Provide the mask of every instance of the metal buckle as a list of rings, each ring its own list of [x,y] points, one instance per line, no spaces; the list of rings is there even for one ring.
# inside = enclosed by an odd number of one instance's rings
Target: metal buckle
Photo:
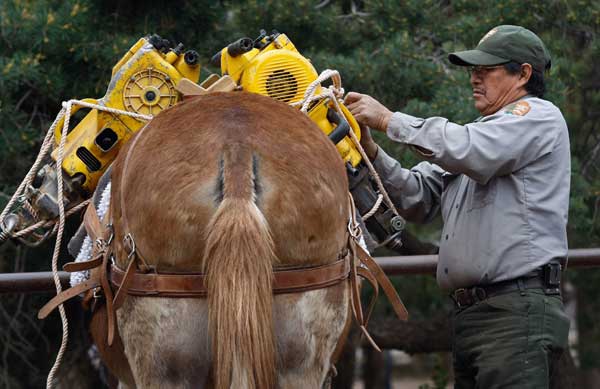
[[[103,298],[102,288],[100,287],[95,287],[93,291],[93,298],[97,300]]]
[[[106,250],[108,246],[107,242],[103,239],[101,238],[97,238],[94,243],[96,248],[98,252],[102,252]]]
[[[110,234],[106,243],[109,245],[112,243],[114,236],[114,228],[112,223],[110,223],[105,227],[110,230]]]
[[[464,304],[461,302],[461,298],[459,296],[469,295],[467,289],[463,288],[459,288],[454,291],[451,295],[451,296],[455,303],[458,308],[461,309],[466,307],[470,305],[468,304]]]
[[[130,248],[130,250],[127,256],[127,260],[131,260],[136,253],[136,246],[135,241],[132,236],[131,233],[126,234],[123,239],[124,245]]]

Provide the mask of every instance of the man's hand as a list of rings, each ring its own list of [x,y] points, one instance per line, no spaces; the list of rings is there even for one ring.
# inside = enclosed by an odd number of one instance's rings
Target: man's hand
[[[370,132],[369,127],[361,125],[361,134],[360,143],[370,160],[374,160],[376,158],[378,151],[378,146],[373,139]]]
[[[344,103],[348,108],[352,114],[360,124],[371,127],[373,129],[384,132],[386,131],[392,112],[372,97],[371,96],[354,92],[349,92],[344,100]]]

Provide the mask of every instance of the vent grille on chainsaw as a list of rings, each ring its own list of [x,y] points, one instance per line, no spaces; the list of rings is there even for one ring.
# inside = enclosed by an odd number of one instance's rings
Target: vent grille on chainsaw
[[[87,166],[90,171],[97,171],[101,169],[101,164],[97,158],[85,147],[79,147],[76,152],[77,157]]]
[[[301,100],[307,88],[310,84],[315,79],[314,75],[308,73],[306,67],[293,61],[285,60],[273,60],[261,70],[258,80],[260,87],[259,93],[268,95],[270,97],[287,103],[294,102]]]
[[[283,69],[279,69],[270,74],[269,75],[266,81],[266,88],[268,96],[280,101],[287,102],[293,99],[297,92],[298,88],[298,84],[294,76],[288,71]]]

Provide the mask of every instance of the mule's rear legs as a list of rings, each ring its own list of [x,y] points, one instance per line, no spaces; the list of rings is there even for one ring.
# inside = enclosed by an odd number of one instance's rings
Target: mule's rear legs
[[[304,388],[311,389],[321,389],[330,368],[330,360],[339,338],[344,328],[348,314],[349,289],[348,283],[344,282],[332,287],[298,294],[285,294],[275,296],[274,315],[278,354],[278,389],[287,389]]]
[[[126,354],[132,369],[137,388],[205,388],[209,374],[210,358],[209,341],[207,331],[207,307],[205,299],[191,298],[181,298],[135,297],[129,296],[118,313],[118,323]]]

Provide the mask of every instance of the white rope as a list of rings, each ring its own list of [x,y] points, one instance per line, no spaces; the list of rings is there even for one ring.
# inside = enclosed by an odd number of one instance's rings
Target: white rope
[[[149,121],[153,116],[134,113],[122,110],[74,99],[62,103],[63,107],[50,127],[45,137],[37,157],[34,163],[21,183],[0,215],[0,226],[3,226],[4,220],[7,215],[15,205],[18,202],[24,203],[26,201],[25,196],[25,191],[31,184],[40,167],[41,164],[49,153],[53,144],[53,136],[58,123],[65,117],[66,105],[76,105],[120,115],[129,116],[138,119]],[[20,238],[32,232],[41,227],[47,228],[55,225],[59,218],[52,220],[44,220],[18,231],[9,231],[11,238]],[[87,201],[69,209],[66,216],[70,216],[89,203]],[[68,132],[68,127],[63,124],[63,133]],[[50,236],[57,232],[55,228],[48,236]],[[68,123],[70,119],[70,116],[64,120]],[[62,192],[58,194],[62,202]],[[61,172],[57,173],[57,179]],[[58,167],[62,165],[57,163]]]
[[[56,224],[58,220],[54,219],[52,220],[43,220],[23,229],[13,233],[10,235],[14,238],[19,238],[25,236],[39,228],[45,228],[50,227]],[[83,208],[89,204],[90,200],[88,199],[77,205],[69,209],[66,213],[66,218],[78,212]],[[57,231],[53,231],[48,237],[53,235]]]
[[[0,215],[0,225],[2,225],[6,216],[11,209],[24,192],[25,188],[30,185],[42,162],[48,153],[53,143],[52,140],[55,128],[57,124],[62,118],[64,115],[64,110],[61,110],[48,131],[45,137],[37,157],[34,163],[6,206],[2,213]]]
[[[344,92],[343,88],[341,86],[341,78],[338,71],[329,69],[326,69],[319,75],[317,79],[310,84],[304,94],[303,99],[298,102],[292,103],[289,105],[296,106],[301,106],[301,112],[306,113],[311,103],[316,100],[320,100],[324,98],[335,98],[343,96]],[[321,83],[331,78],[334,84],[324,89],[325,91],[319,95],[315,95],[317,88],[321,86]]]
[[[66,142],[69,125],[72,103],[69,101],[66,105],[62,103],[65,110],[65,118],[58,148],[58,153],[56,166],[57,186],[59,214],[59,225],[57,233],[52,261],[52,271],[56,289],[57,295],[61,293],[62,289],[58,273],[58,257],[64,229],[65,215],[64,204],[62,200],[63,190],[62,164],[64,156],[64,147]],[[54,381],[54,377],[60,365],[63,355],[66,350],[68,339],[68,322],[63,304],[59,304],[59,310],[63,332],[60,348],[55,361],[48,375],[46,386],[48,389],[52,388]]]
[[[376,201],[371,210],[369,210],[366,214],[362,216],[363,221],[365,221],[375,214],[381,204],[381,203],[383,200],[383,195],[381,194],[379,194]]]
[[[130,116],[139,119],[150,120],[152,116],[138,114],[77,100],[71,100],[62,103],[65,119],[63,125],[58,151],[56,166],[58,202],[59,212],[59,223],[52,262],[52,269],[57,295],[61,293],[62,289],[58,273],[58,259],[64,228],[65,218],[66,218],[63,199],[63,186],[62,165],[64,157],[64,147],[66,142],[72,105],[77,104],[86,107],[106,111],[115,114],[120,114]],[[54,381],[54,377],[58,369],[67,346],[68,338],[68,323],[63,304],[58,306],[63,329],[63,334],[61,344],[55,361],[48,375],[46,385],[47,389],[52,388]]]
[[[339,104],[339,99],[345,93],[341,85],[341,78],[338,71],[329,69],[325,69],[315,81],[310,84],[306,91],[302,100],[291,104],[293,106],[301,106],[301,111],[306,113],[308,108],[313,101],[328,98],[333,102],[337,112],[343,117],[345,116]],[[381,195],[388,206],[396,216],[399,216],[398,212],[384,187],[378,174],[370,161],[351,126],[349,126],[349,135],[355,145],[377,185]],[[315,95],[315,91],[321,83],[330,78],[333,80],[333,85],[327,88],[319,95]],[[375,205],[365,216],[369,217],[376,212],[382,201],[378,200]],[[364,216],[361,217],[365,220]]]
[[[120,115],[124,115],[143,120],[151,120],[152,116],[134,113],[83,101],[73,99],[62,103],[62,108],[47,132],[37,157],[34,163],[0,215],[0,226],[4,226],[4,219],[18,201],[22,203],[26,202],[25,191],[31,184],[41,165],[53,145],[53,136],[58,123],[64,118],[63,126],[59,144],[56,165],[57,191],[59,214],[58,220],[43,220],[18,231],[10,231],[10,235],[14,238],[20,238],[41,227],[47,228],[55,225],[50,235],[56,233],[56,240],[52,260],[52,269],[57,295],[61,293],[62,289],[58,273],[58,258],[64,230],[64,226],[66,217],[78,211],[88,204],[89,199],[66,211],[64,205],[62,165],[64,158],[64,149],[67,137],[72,107],[76,105]],[[61,345],[55,361],[47,377],[46,387],[50,388],[54,385],[55,375],[58,369],[67,346],[68,338],[68,323],[63,304],[60,304],[59,309],[63,330]],[[33,218],[37,216],[32,213]]]
[[[63,102],[63,108],[67,104],[74,104],[89,108],[96,109],[103,111],[109,112],[115,114],[129,116],[138,119],[142,119],[148,121],[154,117],[150,115],[139,114],[123,110],[113,108],[100,105],[79,100],[71,99],[67,103]]]

